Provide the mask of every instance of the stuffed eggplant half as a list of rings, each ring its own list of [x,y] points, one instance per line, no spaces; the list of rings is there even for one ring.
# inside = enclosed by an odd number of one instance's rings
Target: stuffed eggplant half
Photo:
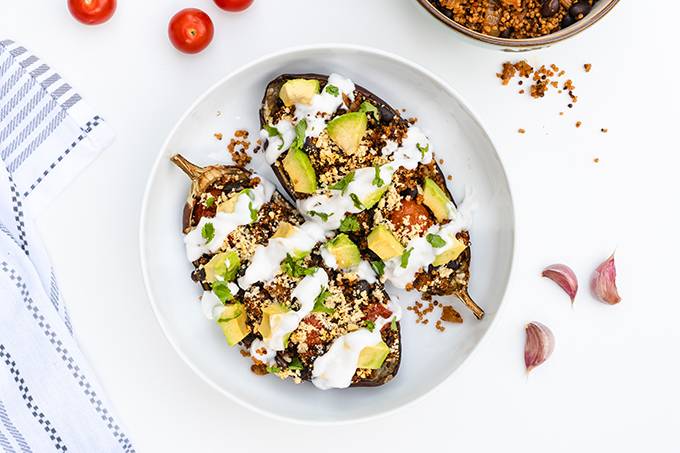
[[[299,211],[310,222],[329,232],[338,232],[358,246],[362,259],[370,263],[382,282],[387,281],[399,288],[418,291],[426,295],[457,295],[479,320],[484,313],[468,294],[470,267],[469,206],[455,204],[442,173],[434,158],[433,145],[413,120],[403,120],[398,111],[370,92],[340,75],[296,74],[279,76],[267,85],[260,112],[261,133],[264,143],[265,157],[288,194],[296,200]]]
[[[268,373],[299,382],[309,380],[320,389],[381,385],[391,380],[398,371],[401,353],[399,320],[401,316],[400,305],[391,301],[369,263],[362,259],[358,246],[345,234],[332,235],[317,223],[308,221],[264,179],[240,167],[230,166],[198,167],[176,154],[171,160],[191,178],[192,186],[183,213],[183,230],[187,256],[194,266],[191,278],[202,286],[201,306],[206,317],[215,321],[221,328],[230,346],[242,345],[254,361],[251,369],[258,374]]]

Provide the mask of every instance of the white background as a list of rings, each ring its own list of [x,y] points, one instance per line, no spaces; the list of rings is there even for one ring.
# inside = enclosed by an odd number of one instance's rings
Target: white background
[[[680,5],[673,1],[624,0],[603,21],[580,36],[556,47],[523,55],[534,65],[554,63],[568,70],[580,99],[573,111],[565,108],[566,98],[553,93],[539,102],[517,94],[518,86],[502,87],[494,74],[511,55],[470,45],[436,22],[411,0],[259,0],[241,16],[222,13],[208,0],[121,1],[115,18],[104,26],[87,29],[70,18],[63,0],[16,1],[0,0],[0,35],[19,41],[59,70],[104,116],[117,132],[117,141],[43,215],[40,225],[57,270],[78,338],[140,452],[291,450],[312,447],[325,451],[380,448],[389,451],[575,451],[678,451],[680,418],[680,300],[678,296],[679,166],[678,26]],[[402,55],[431,69],[458,90],[487,127],[507,168],[516,201],[518,241],[516,264],[501,316],[475,354],[449,381],[420,401],[391,416],[362,424],[312,428],[271,420],[240,407],[211,389],[186,367],[162,335],[145,295],[138,257],[138,222],[147,174],[168,131],[194,99],[222,76],[255,58],[284,47],[324,42],[344,42],[373,46]],[[213,17],[217,31],[211,47],[197,57],[178,54],[166,40],[167,21],[179,8],[199,5]],[[557,345],[551,360],[526,378],[522,357],[525,322],[539,320],[554,329]],[[590,272],[616,248],[622,304],[612,307],[595,302],[587,289]],[[573,309],[558,288],[539,274],[543,267],[554,262],[567,262],[577,271],[582,287]],[[584,62],[594,65],[589,75],[582,70]]]

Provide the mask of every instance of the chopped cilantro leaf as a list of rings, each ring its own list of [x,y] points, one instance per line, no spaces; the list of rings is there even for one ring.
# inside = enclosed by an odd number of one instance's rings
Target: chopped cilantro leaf
[[[384,274],[384,270],[385,266],[384,262],[380,260],[375,260],[377,261],[371,261],[370,263],[374,271],[375,271],[378,276],[382,276]]]
[[[413,250],[413,247],[410,248],[404,251],[401,257],[401,267],[403,268],[407,268],[410,255]]]
[[[329,314],[333,314],[335,310],[331,308],[326,307],[324,304],[325,300],[330,296],[330,292],[326,289],[321,288],[323,289],[319,294],[315,300],[315,302],[312,312],[321,312]]]
[[[277,137],[277,136],[281,139],[281,143],[278,147],[279,150],[283,149],[284,143],[283,137],[279,130],[275,127],[267,125],[265,125],[264,128],[268,134],[269,137]]]
[[[267,366],[266,369],[267,372],[270,373],[274,374],[275,373],[279,373],[280,371],[279,367],[275,366]]]
[[[396,316],[392,318],[391,323],[391,327],[390,327],[392,331],[397,331],[397,323]]]
[[[306,267],[301,264],[301,262],[305,257],[301,257],[296,259],[289,254],[287,254],[281,265],[282,270],[289,275],[293,277],[302,277],[313,274],[317,268],[315,267]]]
[[[364,325],[370,332],[374,332],[373,331],[375,328],[375,324],[373,321],[367,320]]]
[[[364,207],[363,205],[356,194],[352,193],[351,192],[350,197],[353,202],[354,206],[358,209],[364,209]]]
[[[288,369],[293,370],[301,370],[303,369],[303,365],[300,359],[296,356],[291,361],[288,367]]]
[[[325,87],[325,91],[332,95],[336,97],[339,96],[339,91],[338,87],[330,84],[329,84]]]
[[[233,300],[233,295],[226,281],[217,281],[213,282],[212,287],[213,292],[218,298],[223,305],[229,300]]]
[[[329,217],[333,214],[331,213],[327,213],[311,210],[306,213],[310,216],[316,216],[320,218],[325,222],[327,222]]]
[[[416,146],[420,152],[421,154],[421,158],[424,158],[425,156],[425,155],[429,149],[429,144],[426,145],[428,146],[423,147],[418,143]]]
[[[350,183],[354,180],[355,172],[351,172],[348,174],[339,181],[330,187],[331,188],[329,189],[342,191],[343,196],[345,192]]]
[[[305,135],[307,127],[307,123],[305,119],[303,119],[297,123],[295,127],[296,138],[291,146],[298,149],[303,149],[305,142]]]
[[[435,248],[440,248],[446,245],[446,243],[444,239],[440,236],[436,234],[428,234],[426,237],[427,242]]]
[[[380,114],[378,108],[370,102],[368,101],[364,101],[360,106],[359,112],[363,112],[369,114],[373,114],[374,118],[377,120],[381,119],[380,118]]]
[[[386,183],[381,179],[380,174],[380,166],[376,166],[374,167],[375,171],[375,175],[372,184],[378,187],[382,187]]]
[[[350,232],[355,232],[360,229],[360,225],[355,216],[350,215],[344,218],[343,218],[339,227],[340,231],[345,233]]]
[[[253,206],[253,201],[249,202],[249,208],[251,220],[251,222],[253,222],[257,221],[258,217],[258,212]]]
[[[202,237],[206,240],[206,244],[211,242],[214,238],[215,234],[215,229],[213,224],[209,222],[202,227],[201,233]]]
[[[208,208],[212,207],[214,205],[215,199],[213,196],[208,196],[204,202],[204,206]]]

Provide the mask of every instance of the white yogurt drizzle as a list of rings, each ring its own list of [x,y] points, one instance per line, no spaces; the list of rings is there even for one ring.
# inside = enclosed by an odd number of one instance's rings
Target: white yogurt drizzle
[[[218,211],[214,217],[202,217],[196,227],[185,235],[184,239],[187,257],[191,263],[206,253],[215,253],[221,248],[227,236],[240,226],[252,223],[251,210],[259,211],[260,207],[271,199],[274,189],[273,185],[259,176],[260,182],[255,188],[244,191],[238,195],[233,212],[229,213]],[[214,236],[208,243],[202,234],[203,228],[210,223],[214,228]]]
[[[254,254],[243,276],[238,279],[238,283],[241,288],[245,290],[257,282],[267,282],[273,280],[280,271],[280,264],[285,258],[287,254],[295,254],[306,253],[312,250],[317,243],[325,239],[325,232],[318,224],[311,222],[306,222],[297,227],[293,234],[288,237],[271,238],[266,245],[258,245],[255,250]]]
[[[327,288],[329,279],[327,273],[322,269],[317,269],[314,274],[304,277],[297,285],[291,294],[291,300],[298,300],[300,307],[298,311],[290,311],[283,313],[271,315],[269,319],[271,331],[271,337],[264,339],[264,344],[268,349],[276,351],[281,351],[285,349],[284,340],[286,335],[290,334],[297,329],[301,321],[313,310],[316,299],[323,290]]]
[[[468,192],[457,210],[452,202],[449,207],[451,221],[444,225],[434,225],[428,229],[424,236],[412,238],[406,246],[404,250],[411,250],[406,267],[402,267],[402,257],[398,256],[385,262],[384,278],[398,288],[404,289],[408,283],[412,282],[419,270],[427,267],[434,262],[436,256],[442,253],[454,245],[456,234],[471,227],[472,219],[472,214],[475,208],[473,197]],[[426,239],[428,234],[438,235],[447,243],[441,247],[435,248]]]
[[[387,308],[393,312],[389,318],[378,318],[375,322],[373,331],[362,328],[339,337],[333,341],[328,351],[323,355],[316,358],[313,364],[312,375],[312,383],[318,388],[324,390],[335,388],[346,388],[350,386],[353,377],[358,367],[359,356],[364,348],[377,345],[382,341],[381,330],[386,324],[391,323],[394,318],[398,322],[401,318],[401,309],[398,302],[390,301]]]
[[[273,164],[283,153],[289,149],[295,137],[294,125],[304,119],[307,123],[306,137],[317,137],[322,133],[331,117],[339,108],[347,110],[343,102],[343,93],[353,102],[355,86],[351,80],[334,73],[329,76],[327,85],[322,89],[320,93],[313,96],[310,104],[295,103],[295,116],[294,121],[282,120],[273,126],[279,131],[280,136],[270,136],[266,129],[261,130],[260,134],[262,138],[268,140],[267,146],[265,150],[265,156],[268,163]],[[329,85],[335,86],[340,90],[336,96],[324,90]]]

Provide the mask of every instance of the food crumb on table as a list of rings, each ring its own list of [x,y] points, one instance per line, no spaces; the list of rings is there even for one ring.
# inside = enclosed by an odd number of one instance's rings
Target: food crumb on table
[[[223,138],[223,134],[221,133],[214,133],[214,136],[216,139],[221,141]]]
[[[575,124],[576,129],[577,128],[580,128],[582,124],[582,122],[581,121],[577,121]]]
[[[590,71],[592,67],[592,65],[588,63],[587,63],[585,64],[584,65],[584,69],[586,73],[590,72]]]
[[[600,161],[600,159],[596,157],[596,158],[593,159],[594,164],[595,163],[599,163]]]
[[[462,323],[463,319],[459,312],[449,305],[442,305],[442,311],[440,319],[443,321],[453,323]]]
[[[601,132],[603,133],[607,133],[608,132],[608,128],[601,128]]]
[[[523,134],[527,133],[525,132],[527,131],[523,128],[519,128],[518,131],[518,133]]]
[[[251,157],[248,152],[250,146],[250,142],[248,139],[249,132],[242,129],[234,132],[234,136],[230,141],[227,147],[227,149],[235,165],[244,167],[251,162]]]

